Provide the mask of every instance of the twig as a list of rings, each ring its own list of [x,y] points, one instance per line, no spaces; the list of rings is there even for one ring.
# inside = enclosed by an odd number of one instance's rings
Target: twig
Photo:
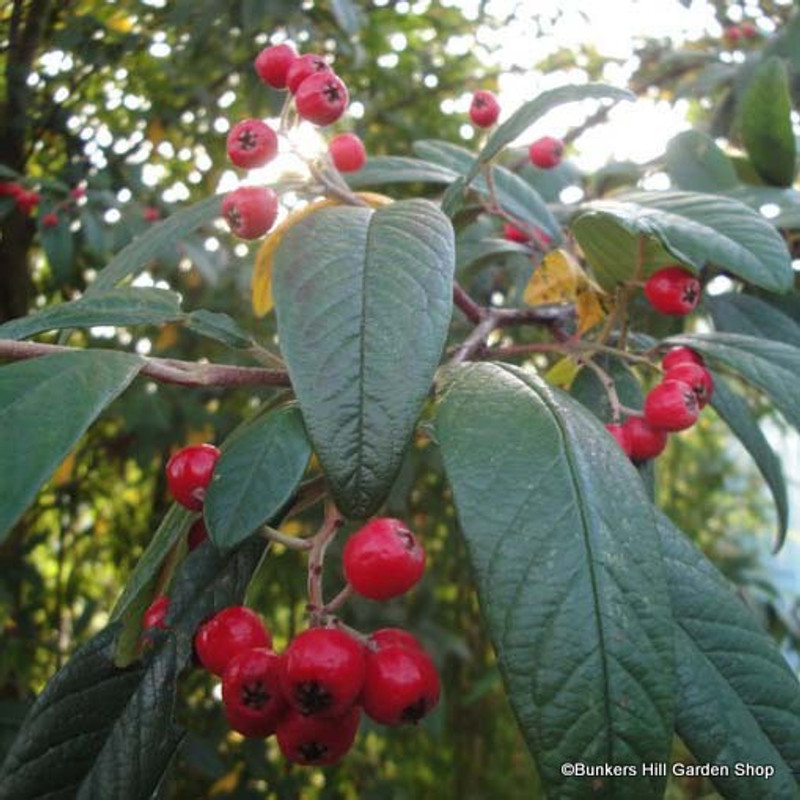
[[[314,505],[325,497],[326,490],[326,479],[322,474],[303,483],[296,495],[293,503],[286,515],[286,519],[296,516],[306,509]]]
[[[607,372],[589,358],[579,358],[578,361],[595,373],[603,385],[608,396],[609,402],[611,406],[613,421],[616,425],[620,423],[623,409],[613,380]]]
[[[474,356],[481,351],[485,344],[486,340],[491,333],[497,326],[497,318],[493,313],[489,313],[475,328],[456,350],[451,360],[452,363],[457,364],[469,360]]]
[[[323,591],[323,573],[325,553],[328,546],[344,522],[343,518],[334,504],[329,501],[326,505],[323,524],[317,534],[313,537],[308,566],[308,594],[309,600],[308,609],[312,618],[312,624],[320,622],[324,606]]]
[[[196,387],[215,386],[292,386],[288,374],[284,371],[233,365],[207,364],[171,359],[151,357],[141,357],[144,363],[139,373],[160,382]],[[0,339],[0,358],[20,360],[45,356],[57,353],[96,352],[109,352],[104,350],[80,348],[34,342]]]
[[[313,547],[313,543],[311,539],[305,539],[284,534],[277,530],[266,525],[259,531],[263,537],[268,540],[282,545],[293,550],[309,550]]]
[[[486,314],[486,310],[473,300],[470,296],[456,280],[453,284],[453,299],[456,306],[463,312],[467,319],[475,324],[481,323]]]
[[[324,615],[333,614],[344,605],[354,592],[352,587],[348,582],[338,594],[323,607],[322,612]]]

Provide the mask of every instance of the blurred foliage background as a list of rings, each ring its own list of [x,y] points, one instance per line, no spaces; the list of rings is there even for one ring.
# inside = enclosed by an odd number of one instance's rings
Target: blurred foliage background
[[[590,41],[537,55],[536,38],[556,30],[562,10],[532,12],[524,3],[233,0],[7,0],[0,8],[0,170],[42,194],[39,211],[28,217],[0,197],[0,322],[78,295],[113,254],[160,216],[215,192],[227,169],[223,147],[229,119],[277,114],[283,98],[256,81],[251,60],[264,44],[290,38],[301,48],[333,54],[356,102],[343,128],[359,132],[371,153],[408,154],[415,138],[463,139],[465,100],[475,88],[497,88],[501,61],[492,59],[509,29],[528,31],[529,55],[503,67],[523,81],[532,75],[551,81],[607,79],[620,59],[606,56]],[[537,796],[536,773],[508,709],[480,619],[466,559],[435,448],[422,433],[411,450],[386,511],[409,520],[428,545],[431,567],[419,591],[387,605],[353,602],[348,621],[365,630],[396,623],[417,632],[443,669],[444,701],[419,730],[389,730],[365,726],[356,748],[341,767],[323,771],[290,768],[280,759],[274,742],[246,741],[228,731],[212,682],[203,674],[188,675],[180,717],[190,732],[162,794],[174,798],[494,798]],[[174,388],[139,380],[86,435],[0,549],[0,753],[1,757],[32,698],[77,646],[100,628],[167,507],[162,468],[171,452],[189,442],[220,440],[271,392]],[[800,660],[800,593],[773,570],[767,549],[774,516],[760,478],[710,411],[692,433],[675,438],[658,466],[658,501],[736,583],[796,665]],[[702,130],[731,139],[737,87],[750,57],[765,47],[798,59],[800,36],[789,2],[705,3],[707,27],[679,43],[660,38],[633,41],[629,83],[643,99],[688,103],[687,117]],[[274,345],[274,320],[252,318],[248,289],[254,249],[211,227],[166,251],[137,282],[178,289],[187,309],[206,308],[234,315],[265,346]],[[171,357],[252,363],[247,352],[232,351],[176,325],[159,331],[106,329],[72,333],[73,341]],[[297,555],[286,551],[269,560],[249,599],[267,619],[280,646],[303,622],[305,572]],[[601,194],[619,183],[635,183],[663,167],[663,158],[645,163],[621,161],[593,175],[574,173],[587,194]],[[670,784],[671,797],[711,797],[708,783],[686,780]],[[758,25],[758,36],[738,45],[724,32],[745,18]],[[312,510],[290,525],[314,528],[319,521]],[[55,210],[62,221],[54,229],[42,226],[42,215]],[[588,125],[566,134],[577,151]],[[87,189],[84,199],[70,195],[75,186]],[[676,758],[688,757],[676,741]]]

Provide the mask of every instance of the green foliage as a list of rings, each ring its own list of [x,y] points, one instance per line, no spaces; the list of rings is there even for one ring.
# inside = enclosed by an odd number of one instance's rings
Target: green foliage
[[[779,186],[791,186],[794,180],[796,165],[796,152],[795,135],[792,128],[791,115],[792,108],[787,70],[780,58],[774,57],[765,60],[756,67],[741,101],[739,122],[743,142],[754,168],[766,182]]]
[[[83,0],[53,6],[32,40],[33,62],[8,64],[0,93],[14,125],[0,128],[0,175],[43,193],[36,219],[26,219],[0,196],[0,345],[11,360],[54,340],[89,350],[0,365],[3,544],[0,548],[0,797],[324,797],[693,797],[711,794],[711,784],[655,778],[567,780],[559,772],[561,760],[762,762],[777,768],[772,780],[719,778],[714,788],[726,797],[791,796],[797,792],[800,691],[783,655],[796,664],[800,635],[763,543],[773,521],[791,559],[792,472],[764,435],[796,428],[800,342],[794,273],[800,217],[790,113],[798,98],[800,18],[786,6],[760,4],[778,31],[732,49],[707,32],[678,46],[666,40],[643,42],[629,92],[604,85],[607,61],[594,46],[554,52],[534,68],[569,71],[569,82],[509,109],[494,132],[465,131],[465,115],[441,111],[476,87],[495,88],[497,74],[479,60],[488,43],[527,10],[500,21],[481,3],[476,21],[457,5],[177,0],[163,5]],[[324,772],[287,769],[275,742],[232,736],[206,676],[191,668],[191,636],[203,617],[242,598],[265,615],[279,650],[307,623],[307,576],[296,553],[278,546],[259,564],[263,543],[248,534],[298,502],[281,534],[311,538],[322,522],[318,478],[300,486],[312,449],[340,508],[355,517],[374,512],[405,519],[427,546],[427,576],[407,598],[380,605],[351,598],[341,617],[361,632],[396,624],[417,633],[442,673],[443,702],[416,730],[387,730],[366,723],[347,762]],[[330,56],[362,109],[349,120],[371,155],[362,171],[336,178],[408,198],[375,211],[349,204],[316,212],[289,231],[274,266],[275,313],[255,321],[250,310],[250,275],[256,247],[220,234],[218,185],[226,164],[224,119],[277,116],[284,98],[256,80],[251,59],[265,43],[286,37]],[[602,122],[612,103],[635,96],[688,99],[693,124],[647,165],[623,160],[585,174],[568,159],[550,171],[526,163],[525,130],[561,103],[585,100],[596,111],[565,138],[582,152],[582,131]],[[647,490],[600,425],[618,416],[611,385],[627,413],[640,409],[661,351],[680,342],[701,351],[715,371],[717,394],[693,431],[673,437],[658,465],[637,465]],[[162,466],[178,446],[197,441],[221,441],[223,452],[203,510],[214,540],[187,554],[186,532],[197,516],[168,503]],[[676,259],[706,280],[723,273],[732,291],[707,296],[688,322],[658,318],[633,284]],[[544,254],[498,237],[503,221],[538,228],[571,254],[589,290],[553,289],[556,302],[515,308]],[[169,630],[142,640],[141,613],[162,592],[171,596]],[[190,370],[201,378],[184,387],[135,376],[144,361],[133,352],[155,355],[174,381]],[[576,337],[573,308],[586,298],[603,306],[606,321]],[[356,527],[351,518],[328,550],[326,596],[341,586],[341,538]],[[273,184],[288,204],[316,199],[320,190],[289,175]],[[262,367],[285,368],[292,379],[289,393],[247,380]],[[207,361],[242,369],[230,384],[204,381]],[[454,262],[460,286],[481,306],[450,311]],[[662,169],[677,192],[640,191]],[[554,23],[535,12],[531,40]],[[651,506],[653,496],[694,542]],[[541,377],[568,386],[575,402]],[[8,143],[22,132],[22,157]]]
[[[58,329],[110,325],[114,326],[133,325],[153,325],[182,319],[183,315],[180,309],[180,298],[173,292],[161,289],[133,288],[123,288],[104,291],[66,303],[48,307],[25,317],[10,321],[0,326],[0,338],[13,339],[26,339],[40,333]]]
[[[192,662],[192,637],[200,621],[220,608],[240,602],[264,547],[257,541],[251,541],[225,557],[209,546],[203,546],[187,558],[172,587],[167,634],[158,634],[144,662],[121,670],[114,661],[114,641],[117,631],[113,626],[98,634],[60,671],[32,708],[0,772],[0,798],[32,798],[54,793],[84,799],[101,796],[143,798],[153,795],[183,735],[173,720],[178,674]]]
[[[468,366],[447,379],[437,415],[436,430],[479,585],[483,609],[513,707],[546,783],[564,797],[590,797],[598,791],[589,782],[564,780],[562,763],[627,764],[666,760],[671,744],[674,683],[671,624],[653,513],[629,463],[586,410],[520,370],[495,364]],[[602,781],[600,792],[613,797],[660,797],[664,789],[662,779],[640,776]],[[614,515],[611,508],[624,497],[625,515]]]
[[[755,794],[777,798],[791,796],[797,792],[796,777],[800,760],[800,697],[796,679],[780,652],[712,565],[706,561],[665,516],[658,515],[658,528],[673,611],[679,695],[676,711],[676,730],[700,762],[728,765],[731,774],[714,777],[713,783],[728,798],[747,798]],[[733,769],[736,763],[770,765],[775,770],[766,789],[763,777],[738,777]]]
[[[359,208],[326,208],[296,224],[282,240],[275,261],[274,294],[281,345],[308,431],[331,484],[338,505],[346,515],[361,518],[374,514],[388,493],[441,355],[452,311],[452,280],[455,256],[451,222],[428,201],[403,201],[375,211]]]
[[[111,352],[53,354],[40,359],[5,366],[0,373],[0,466],[4,476],[4,488],[0,516],[0,538],[4,538],[42,485],[108,403],[127,387],[141,368],[142,360],[129,354]]]
[[[776,292],[786,291],[792,286],[793,274],[789,257],[781,237],[767,221],[738,202],[718,196],[681,192],[641,192],[626,195],[619,200],[590,202],[579,211],[572,224],[572,229],[602,285],[606,288],[632,277],[636,262],[637,236],[646,237],[642,274],[646,276],[667,264],[676,261],[697,273],[708,265],[720,268],[755,285]]]
[[[287,504],[305,472],[311,453],[311,447],[306,434],[299,407],[287,406],[258,416],[237,430],[226,442],[214,471],[213,479],[208,489],[203,512],[211,539],[222,551],[238,545],[260,526],[274,519]]]

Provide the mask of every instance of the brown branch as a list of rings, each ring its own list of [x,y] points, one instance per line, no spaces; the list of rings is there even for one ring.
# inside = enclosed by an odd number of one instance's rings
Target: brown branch
[[[485,309],[475,302],[471,297],[458,282],[454,281],[453,286],[453,300],[456,306],[463,312],[467,319],[477,325],[482,321],[486,314]]]
[[[142,357],[144,364],[139,374],[149,377],[159,382],[199,387],[206,386],[291,386],[288,374],[284,371],[242,366],[217,364],[205,364],[174,359]],[[0,339],[0,357],[12,360],[20,360],[67,352],[86,352],[86,349],[32,342]]]

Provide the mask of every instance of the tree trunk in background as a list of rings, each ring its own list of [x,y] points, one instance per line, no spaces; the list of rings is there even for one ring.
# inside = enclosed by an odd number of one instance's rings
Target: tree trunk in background
[[[14,0],[9,25],[7,60],[5,73],[6,83],[6,95],[2,104],[3,125],[0,129],[0,164],[22,175],[27,160],[26,141],[29,130],[29,88],[27,83],[49,13],[50,0]],[[15,210],[3,220],[0,230],[0,322],[27,314],[33,289],[29,269],[29,252],[35,229],[33,222],[26,216]]]

